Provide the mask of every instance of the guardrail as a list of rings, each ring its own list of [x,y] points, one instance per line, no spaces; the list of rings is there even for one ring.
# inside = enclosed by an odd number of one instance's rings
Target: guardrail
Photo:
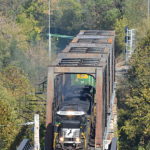
[[[117,137],[113,138],[109,146],[108,150],[117,150],[117,138],[115,138]]]
[[[17,150],[33,150],[33,146],[31,145],[29,139],[23,139],[23,140],[17,148]]]

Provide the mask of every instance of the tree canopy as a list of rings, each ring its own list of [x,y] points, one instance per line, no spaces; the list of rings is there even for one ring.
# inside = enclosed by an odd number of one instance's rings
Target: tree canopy
[[[118,55],[123,54],[125,44],[124,39],[125,34],[123,29],[127,26],[136,29],[137,33],[137,39],[139,44],[131,61],[131,69],[126,80],[127,86],[123,85],[119,92],[120,100],[126,98],[126,102],[119,102],[119,120],[118,124],[119,128],[119,136],[120,148],[123,150],[136,149],[143,150],[143,149],[147,150],[149,146],[148,140],[150,137],[150,127],[149,123],[150,114],[149,109],[150,77],[150,59],[150,32],[146,34],[150,27],[147,12],[147,0],[51,0],[51,10],[49,13],[48,4],[49,0],[0,0],[0,27],[0,115],[2,116],[0,119],[0,127],[1,132],[0,133],[0,149],[4,150],[8,149],[12,149],[15,137],[23,130],[20,127],[14,126],[24,121],[24,119],[20,117],[18,104],[24,101],[24,94],[27,100],[36,98],[31,94],[35,91],[36,83],[42,80],[46,76],[47,70],[47,65],[49,64],[48,51],[49,15],[50,15],[51,26],[50,31],[54,34],[60,34],[73,36],[81,30],[87,29],[94,30],[108,29],[116,30],[116,50]],[[52,37],[52,58],[59,51],[65,47],[70,40],[57,37]],[[29,108],[34,108],[28,103]],[[24,106],[20,106],[21,110]],[[30,116],[29,114],[25,114],[26,116]]]
[[[129,85],[124,88],[128,88],[128,92],[124,92],[127,93],[122,95],[126,98],[125,102],[121,101],[119,107],[120,108],[119,112],[119,123],[120,141],[121,149],[129,149],[138,150],[142,149],[144,150],[148,150],[150,145],[149,138],[150,140],[150,77],[150,47],[149,42],[150,44],[150,31],[145,38],[141,41],[134,54],[131,60],[131,64],[132,68],[130,70],[128,74],[127,85]]]

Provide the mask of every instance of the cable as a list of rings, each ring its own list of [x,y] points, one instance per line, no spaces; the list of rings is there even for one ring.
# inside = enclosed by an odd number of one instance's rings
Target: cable
[[[27,123],[19,124],[14,125],[16,126],[21,126],[34,125],[34,122],[28,122]],[[0,127],[4,127],[11,126],[13,125],[0,125]]]
[[[73,36],[64,35],[56,34],[49,34],[49,36],[54,37],[64,38],[73,39],[75,37]]]

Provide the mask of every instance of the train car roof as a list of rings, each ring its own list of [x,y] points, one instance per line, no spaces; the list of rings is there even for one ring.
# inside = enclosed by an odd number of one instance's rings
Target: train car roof
[[[114,44],[115,35],[115,31],[108,30],[104,31],[106,30],[81,30],[79,34],[72,40],[72,43],[88,43],[103,44]]]
[[[95,43],[95,45],[91,44],[87,45],[83,43],[81,44],[75,43],[73,43],[69,45],[61,52],[64,53],[79,53],[83,54],[81,53],[88,54],[106,54],[110,53],[110,49],[111,49],[110,47],[106,47],[104,44],[104,46],[100,45],[96,45]]]
[[[81,37],[75,37],[72,41],[72,43],[86,43],[101,44],[113,44],[114,43],[114,39],[112,37],[108,37],[94,36],[96,37],[92,36],[85,36]]]
[[[77,36],[83,35],[87,35],[87,36],[91,35],[104,36],[115,36],[115,31],[113,30],[81,30]]]
[[[68,70],[68,73],[72,72],[76,73],[78,69],[83,71],[80,72],[94,73],[95,72],[94,70],[98,67],[105,68],[108,63],[108,61],[110,53],[112,53],[114,44],[115,32],[110,30],[107,31],[103,30],[82,30],[72,41],[61,53],[59,53],[56,60],[52,62],[52,64],[48,67],[55,67],[55,72],[67,72]]]
[[[74,53],[76,54],[68,53],[60,53],[57,58],[52,64],[51,66],[68,67],[101,67],[106,65],[107,63],[108,55],[106,54],[88,54],[84,55],[86,54]]]
[[[66,47],[95,47],[104,48],[108,48],[110,49],[114,46],[112,44],[106,43],[107,44],[100,43],[102,44],[96,43],[71,43]]]

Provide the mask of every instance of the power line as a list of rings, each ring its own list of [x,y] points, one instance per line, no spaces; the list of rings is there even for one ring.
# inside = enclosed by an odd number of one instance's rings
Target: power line
[[[147,14],[148,18],[149,20],[150,11],[149,4],[150,6],[150,1],[148,0],[148,10],[147,8],[148,13],[147,11],[148,15]]]
[[[64,35],[58,34],[49,34],[49,36],[53,37],[64,38],[73,39],[75,37],[73,36]]]
[[[50,10],[51,5],[50,0],[49,1],[49,35],[51,32],[50,27],[51,29],[51,23],[50,18],[51,20],[50,13],[51,8]],[[51,36],[49,36],[49,60],[51,60]]]
[[[34,122],[25,122],[27,123],[19,124],[15,124],[12,126],[21,126],[34,125]],[[4,127],[11,126],[13,125],[0,125],[0,127]]]

